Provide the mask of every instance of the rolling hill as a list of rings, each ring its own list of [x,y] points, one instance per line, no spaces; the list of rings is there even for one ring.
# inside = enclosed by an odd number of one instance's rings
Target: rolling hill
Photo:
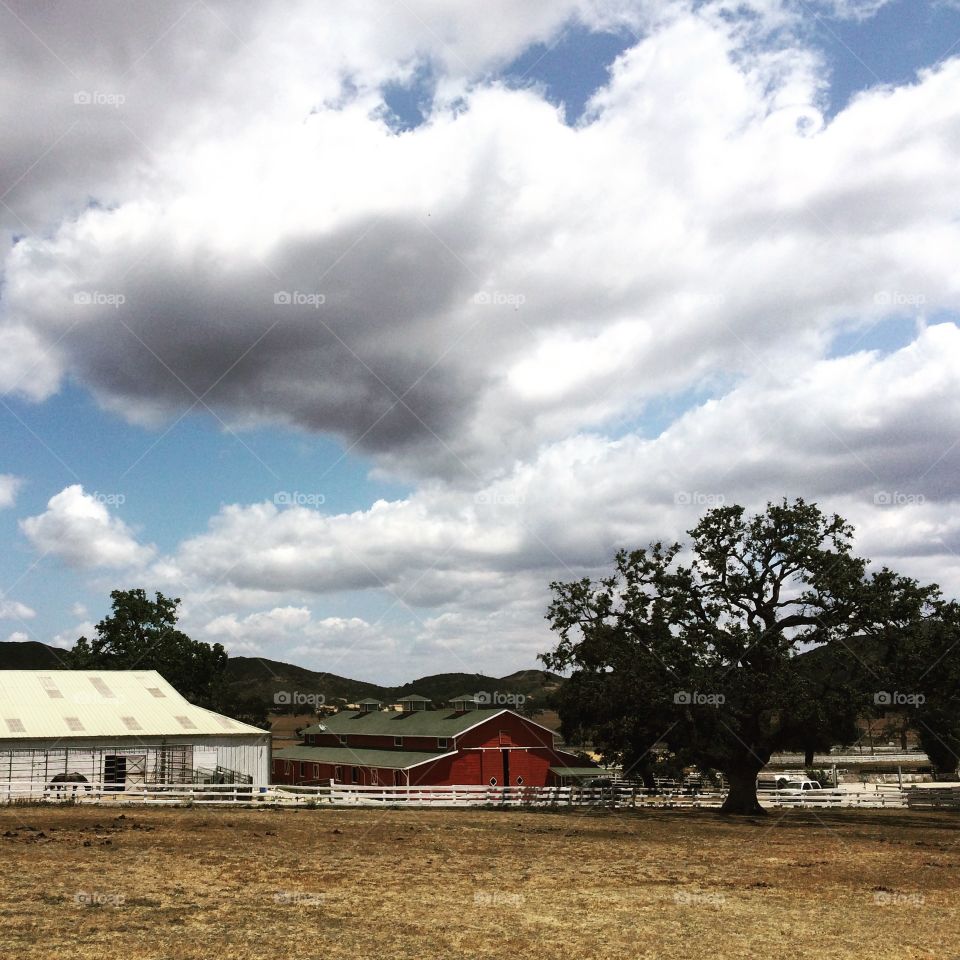
[[[465,673],[445,673],[428,676],[397,687],[388,687],[265,658],[239,656],[230,658],[227,664],[227,681],[237,699],[262,701],[272,706],[277,703],[277,694],[323,698],[321,702],[347,701],[351,703],[369,696],[389,703],[413,693],[439,703],[459,694],[484,691],[493,696],[521,696],[542,704],[549,693],[558,688],[564,679],[559,675],[535,669],[519,671],[501,678]],[[21,642],[0,642],[0,669],[63,669],[63,650],[34,641]]]
[[[37,641],[0,641],[0,669],[11,670],[64,669],[63,657],[66,651],[62,649],[50,646]]]

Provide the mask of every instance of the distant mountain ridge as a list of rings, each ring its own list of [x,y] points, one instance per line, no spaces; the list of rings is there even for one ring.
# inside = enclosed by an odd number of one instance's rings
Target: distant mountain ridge
[[[468,673],[444,673],[423,677],[395,688],[343,677],[265,658],[239,656],[228,658],[226,674],[228,683],[237,697],[282,705],[283,697],[321,697],[327,702],[338,700],[353,702],[367,697],[389,702],[416,693],[440,704],[459,694],[485,692],[493,698],[522,697],[543,704],[547,697],[564,682],[560,675],[536,669],[521,670],[500,678]],[[35,641],[0,641],[0,669],[64,669],[63,657],[66,651]]]
[[[0,641],[0,669],[12,670],[65,669],[64,657],[67,651],[63,649],[50,646],[38,641]]]

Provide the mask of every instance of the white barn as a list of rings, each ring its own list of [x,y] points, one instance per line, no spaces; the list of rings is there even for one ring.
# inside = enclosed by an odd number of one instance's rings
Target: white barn
[[[46,786],[59,775],[75,773],[109,790],[122,790],[133,784],[192,783],[248,783],[256,787],[268,785],[271,765],[271,733],[191,704],[155,671],[0,670],[0,780]]]

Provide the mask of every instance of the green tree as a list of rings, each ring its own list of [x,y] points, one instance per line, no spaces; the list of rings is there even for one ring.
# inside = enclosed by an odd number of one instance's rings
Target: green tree
[[[873,683],[873,700],[878,707],[904,711],[909,725],[915,730],[920,745],[930,759],[939,779],[955,779],[960,763],[960,606],[955,602],[940,605],[936,615],[887,633],[883,647],[884,664],[881,675],[885,681],[885,690]]]
[[[82,635],[68,654],[68,663],[72,669],[127,669],[156,670],[179,692],[193,703],[213,709],[220,705],[225,698],[224,675],[228,655],[221,644],[212,645],[193,640],[177,628],[179,598],[169,598],[158,592],[152,601],[143,589],[111,591],[112,613],[97,624],[95,637],[91,640]]]
[[[853,528],[837,515],[825,516],[816,505],[799,500],[768,504],[763,513],[748,517],[740,505],[710,509],[691,531],[687,564],[680,544],[617,553],[613,574],[597,582],[587,579],[550,585],[554,596],[546,617],[560,637],[554,650],[540,657],[550,669],[573,671],[560,700],[564,732],[587,733],[608,760],[647,777],[658,756],[668,752],[679,760],[724,772],[731,786],[722,809],[732,813],[762,813],[756,794],[756,777],[777,749],[813,750],[854,737],[853,717],[867,697],[847,642],[854,637],[906,626],[929,614],[939,594],[885,568],[869,575],[866,560],[852,555]],[[803,651],[828,645],[841,669],[818,672]]]

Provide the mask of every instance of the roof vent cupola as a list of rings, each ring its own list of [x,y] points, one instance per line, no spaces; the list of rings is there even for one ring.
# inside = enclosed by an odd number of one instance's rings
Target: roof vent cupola
[[[416,711],[427,710],[431,701],[427,698],[416,695],[410,695],[397,701],[401,706],[403,713],[410,713]]]
[[[477,709],[477,701],[475,695],[471,694],[464,694],[450,699],[450,703],[455,712],[464,712]]]

